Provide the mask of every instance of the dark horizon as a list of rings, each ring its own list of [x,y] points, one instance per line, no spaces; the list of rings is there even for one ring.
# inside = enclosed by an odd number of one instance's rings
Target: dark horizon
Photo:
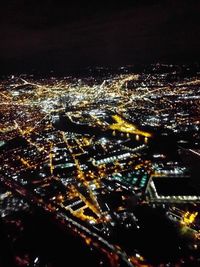
[[[38,72],[47,73],[52,71],[64,73],[85,68],[89,66],[119,66],[139,64],[165,63],[172,64],[183,64],[200,62],[200,19],[199,15],[200,5],[198,1],[193,0],[189,2],[185,0],[178,0],[175,2],[171,0],[156,1],[156,0],[144,1],[123,1],[123,3],[118,4],[113,1],[105,2],[104,1],[93,3],[95,1],[75,1],[71,3],[63,1],[47,0],[42,1],[24,0],[9,0],[5,3],[1,4],[0,15],[0,30],[2,38],[0,46],[0,75],[7,74],[25,72],[29,73],[34,71]]]

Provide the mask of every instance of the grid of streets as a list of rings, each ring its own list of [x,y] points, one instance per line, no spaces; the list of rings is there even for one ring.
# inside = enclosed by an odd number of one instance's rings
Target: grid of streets
[[[200,197],[192,192],[182,196],[159,195],[155,180],[172,177],[190,179],[188,166],[176,158],[170,157],[165,150],[161,152],[156,148],[161,146],[164,139],[175,137],[177,146],[173,150],[186,149],[185,144],[189,145],[190,152],[198,157],[200,117],[200,78],[198,73],[190,77],[180,77],[173,69],[165,73],[126,73],[123,69],[123,74],[110,74],[106,76],[69,77],[57,78],[36,78],[32,76],[22,75],[18,77],[11,76],[1,81],[0,88],[0,181],[10,190],[2,198],[6,198],[15,193],[32,203],[55,215],[61,221],[84,239],[86,243],[108,252],[114,262],[123,261],[129,266],[142,266],[143,257],[139,255],[136,250],[130,254],[121,246],[113,242],[111,235],[112,229],[118,221],[127,228],[134,226],[136,229],[140,229],[140,224],[132,209],[133,205],[145,205],[168,204],[166,213],[170,218],[185,222],[186,226],[192,226],[197,237],[199,229],[197,212],[186,214],[184,207],[177,208],[175,204],[188,202],[196,205]]]

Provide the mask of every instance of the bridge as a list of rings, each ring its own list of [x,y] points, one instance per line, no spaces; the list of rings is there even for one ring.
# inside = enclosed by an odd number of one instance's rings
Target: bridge
[[[128,122],[121,117],[122,116],[117,115],[113,115],[112,117],[115,121],[115,122],[109,125],[109,129],[113,130],[114,131],[116,130],[123,133],[136,135],[136,139],[140,140],[139,139],[140,135],[141,136],[145,138],[145,142],[147,142],[149,137],[150,139],[152,136],[152,134],[148,132],[140,130],[133,124]]]

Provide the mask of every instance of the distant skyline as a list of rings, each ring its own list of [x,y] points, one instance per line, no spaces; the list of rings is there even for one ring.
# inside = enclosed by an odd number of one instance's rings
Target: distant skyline
[[[0,73],[5,74],[19,72],[30,72],[33,70],[44,72],[48,72],[51,70],[65,72],[91,66],[99,65],[104,66],[117,66],[131,64],[146,64],[158,62],[165,63],[184,63],[199,62],[200,56],[200,19],[199,15],[200,7],[200,2],[193,0],[189,1],[183,0],[166,0],[160,1],[156,0],[128,1],[123,1],[119,5],[112,1],[74,1],[70,4],[68,1],[50,0],[37,1],[35,0],[7,0],[0,6],[0,31],[1,35],[0,52]]]

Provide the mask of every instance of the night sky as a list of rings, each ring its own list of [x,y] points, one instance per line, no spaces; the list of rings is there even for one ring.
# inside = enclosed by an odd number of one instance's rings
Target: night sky
[[[199,62],[200,56],[200,0],[136,0],[128,1],[124,0],[117,4],[116,1],[93,0],[89,1],[33,0],[5,0],[0,3],[0,74],[15,72],[30,72],[34,70],[45,72],[52,70],[64,72],[70,70],[99,65],[108,66],[117,66],[131,64],[146,64],[158,62],[165,63],[184,63]]]

